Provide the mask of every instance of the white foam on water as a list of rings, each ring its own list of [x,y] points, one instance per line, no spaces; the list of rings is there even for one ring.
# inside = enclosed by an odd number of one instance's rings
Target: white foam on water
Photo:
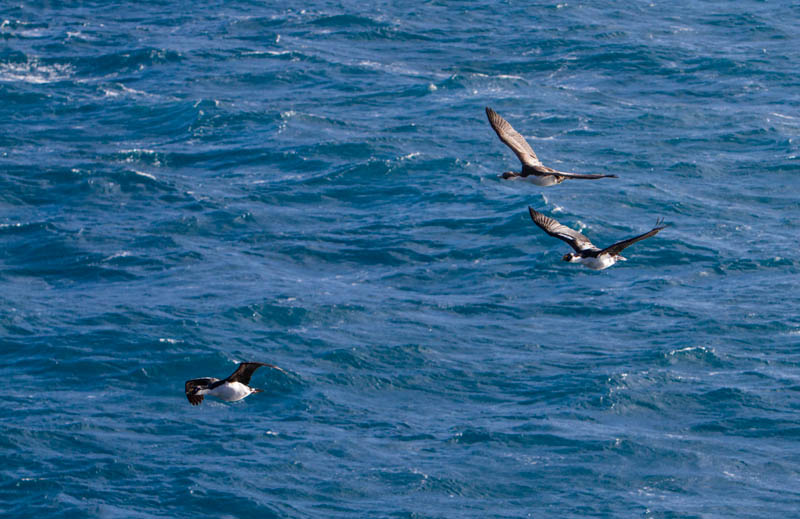
[[[0,63],[0,81],[13,82],[23,82],[35,84],[43,84],[66,80],[74,74],[74,68],[68,64],[43,64],[36,59],[30,59],[26,62],[22,63]]]
[[[139,171],[137,170],[133,170],[135,174],[154,180],[157,180],[155,176],[151,174],[144,172]]]

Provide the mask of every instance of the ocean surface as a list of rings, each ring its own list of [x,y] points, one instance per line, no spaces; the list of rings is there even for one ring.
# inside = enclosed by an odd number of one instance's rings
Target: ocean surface
[[[0,2],[0,516],[11,519],[42,518],[787,518],[800,516],[800,8],[796,2],[437,1],[415,2],[104,1]],[[527,214],[528,205],[582,232],[601,247],[647,231],[663,216],[669,227],[625,251],[628,260],[600,273],[560,260],[570,247],[535,227]],[[618,179],[575,180],[547,188],[497,178],[520,163],[487,124],[484,107],[491,106],[525,136],[546,165],[569,171],[620,175]],[[233,404],[211,398],[193,408],[183,393],[187,378],[226,377],[242,360],[274,363],[288,371],[258,370],[251,383],[265,391]]]

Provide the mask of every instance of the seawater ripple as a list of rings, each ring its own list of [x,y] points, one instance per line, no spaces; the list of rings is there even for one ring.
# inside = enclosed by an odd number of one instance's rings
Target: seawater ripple
[[[2,403],[0,514],[10,517],[582,517],[792,517],[800,504],[799,432],[798,205],[800,10],[786,2],[600,4],[564,2],[500,5],[486,1],[358,4],[349,1],[283,6],[243,1],[0,4],[0,257],[0,371],[6,382]],[[532,205],[604,245],[647,230],[662,216],[670,227],[629,249],[629,261],[599,274],[561,262],[567,246],[532,226],[525,206]],[[544,163],[568,171],[619,174],[619,180],[565,183],[548,189],[500,181],[496,175],[519,164],[486,123],[483,107],[494,107],[526,137]],[[242,359],[276,363],[288,372],[260,370],[252,381],[263,393],[231,405],[209,399],[197,409],[182,394],[186,378],[227,375]]]

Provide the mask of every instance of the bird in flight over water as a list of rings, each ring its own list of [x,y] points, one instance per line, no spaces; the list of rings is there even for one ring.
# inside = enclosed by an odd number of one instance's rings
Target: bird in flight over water
[[[213,377],[199,378],[186,381],[185,386],[185,393],[191,405],[199,405],[203,400],[205,395],[210,395],[229,402],[240,400],[254,393],[261,392],[261,389],[252,388],[248,385],[253,373],[259,368],[263,366],[269,367],[286,373],[283,369],[271,364],[255,362],[245,362],[239,364],[235,372],[225,379],[221,380]]]
[[[561,224],[557,221],[542,214],[529,207],[529,213],[535,224],[548,234],[567,242],[575,251],[562,256],[563,261],[574,263],[580,263],[593,270],[602,270],[613,265],[618,261],[627,259],[619,255],[622,250],[637,242],[653,236],[667,226],[661,225],[662,220],[657,221],[656,227],[648,232],[632,238],[618,242],[604,249],[600,249],[594,245],[582,234]]]
[[[543,165],[525,138],[519,133],[502,117],[490,108],[486,106],[486,113],[492,127],[502,142],[512,150],[522,163],[522,172],[507,171],[502,174],[503,179],[522,179],[540,186],[549,186],[561,183],[567,179],[584,179],[617,178],[617,175],[585,174],[579,174],[559,171]]]

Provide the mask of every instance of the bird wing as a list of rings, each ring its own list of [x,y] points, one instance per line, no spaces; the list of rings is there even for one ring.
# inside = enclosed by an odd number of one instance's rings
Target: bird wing
[[[215,378],[200,378],[186,381],[185,386],[185,393],[189,402],[193,405],[198,405],[203,402],[204,396],[202,395],[193,394],[196,387],[205,387],[219,380]]]
[[[606,253],[614,255],[618,254],[624,249],[637,242],[653,236],[666,227],[666,225],[660,225],[663,221],[657,221],[657,226],[648,232],[632,238],[618,242],[602,250],[601,253]]]
[[[550,218],[536,211],[529,206],[529,212],[532,219],[540,228],[550,235],[566,242],[577,252],[589,249],[596,249],[589,239],[580,233],[568,227],[561,224],[553,218]]]
[[[508,146],[517,156],[524,166],[531,166],[540,165],[541,163],[532,148],[522,135],[517,132],[506,120],[489,107],[486,107],[486,113],[489,121],[492,127],[502,142]]]
[[[525,177],[532,175],[538,176],[555,175],[567,178],[578,179],[588,179],[611,178],[618,178],[617,175],[611,174],[582,174],[560,171],[541,165],[529,166],[524,166],[520,176]]]
[[[239,382],[248,386],[251,378],[254,371],[263,366],[269,367],[286,373],[284,370],[272,364],[255,362],[244,362],[239,365],[234,373],[229,376],[226,380],[228,382]]]

